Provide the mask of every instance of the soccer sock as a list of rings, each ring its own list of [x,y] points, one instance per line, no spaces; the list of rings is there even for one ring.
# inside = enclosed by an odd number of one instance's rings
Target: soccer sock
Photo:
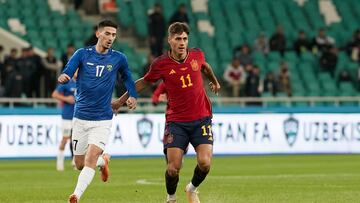
[[[95,172],[95,170],[89,167],[85,166],[82,170],[79,175],[78,180],[76,187],[74,191],[74,193],[78,198],[79,199],[86,189],[91,182],[94,176]]]
[[[197,165],[194,171],[194,174],[191,181],[192,184],[195,188],[199,186],[203,181],[206,177],[208,173],[208,170],[207,172],[203,172],[199,167],[198,165]]]
[[[102,156],[101,154],[98,158],[96,165],[97,167],[101,167],[105,165],[105,161]]]
[[[64,152],[63,150],[59,150],[59,152],[57,156],[57,170],[64,170]]]
[[[176,190],[179,179],[179,177],[177,174],[175,177],[171,177],[167,172],[166,170],[165,174],[166,186],[167,192],[171,197],[171,195],[175,195]]]

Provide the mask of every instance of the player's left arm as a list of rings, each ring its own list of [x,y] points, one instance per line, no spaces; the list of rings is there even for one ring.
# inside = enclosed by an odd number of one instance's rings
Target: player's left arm
[[[219,94],[218,93],[221,87],[213,71],[211,65],[205,62],[202,66],[202,68],[204,75],[208,78],[210,82],[209,84],[211,91],[215,93],[215,94]]]
[[[137,104],[137,97],[138,97],[134,82],[132,78],[130,69],[129,69],[126,57],[124,57],[124,59],[122,63],[122,67],[120,69],[121,77],[125,84],[125,86],[129,95],[129,97],[126,101],[126,103],[130,110],[131,109],[135,109]]]

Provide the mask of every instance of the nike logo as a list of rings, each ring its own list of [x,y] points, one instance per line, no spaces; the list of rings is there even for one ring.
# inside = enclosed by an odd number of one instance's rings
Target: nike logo
[[[181,68],[180,70],[184,71],[188,69],[187,67],[183,67],[185,68]]]
[[[93,63],[88,62],[85,64],[93,66],[95,64]]]

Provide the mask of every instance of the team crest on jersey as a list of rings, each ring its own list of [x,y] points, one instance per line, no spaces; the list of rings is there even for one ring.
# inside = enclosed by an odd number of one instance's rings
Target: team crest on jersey
[[[106,65],[107,70],[110,71],[111,71],[113,67],[111,66],[113,65],[110,64]]]
[[[191,66],[193,71],[198,71],[199,69],[199,65],[196,59],[195,61],[194,58],[190,63]]]
[[[169,74],[169,75],[176,74],[175,70],[173,69],[172,68]]]
[[[137,130],[140,142],[145,149],[149,143],[150,142],[153,129],[153,125],[152,121],[147,118],[143,117],[145,118],[143,118],[137,122]]]

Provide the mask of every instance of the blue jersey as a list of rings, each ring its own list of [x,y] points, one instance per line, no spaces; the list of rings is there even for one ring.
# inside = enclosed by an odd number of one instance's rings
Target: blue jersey
[[[75,96],[76,90],[76,83],[74,80],[70,80],[69,82],[65,84],[61,84],[57,86],[56,91],[65,96]],[[62,118],[68,120],[72,120],[74,112],[74,104],[69,104],[71,103],[64,102],[62,110]]]
[[[78,49],[70,59],[63,72],[72,78],[77,68],[78,69],[76,101],[75,108],[74,117],[85,120],[111,120],[113,115],[111,106],[112,92],[113,92],[117,73],[119,71],[130,96],[137,98],[134,81],[132,80],[131,73],[129,69],[126,56],[120,52],[111,49],[110,48],[106,54],[101,54],[96,51],[95,46]]]

